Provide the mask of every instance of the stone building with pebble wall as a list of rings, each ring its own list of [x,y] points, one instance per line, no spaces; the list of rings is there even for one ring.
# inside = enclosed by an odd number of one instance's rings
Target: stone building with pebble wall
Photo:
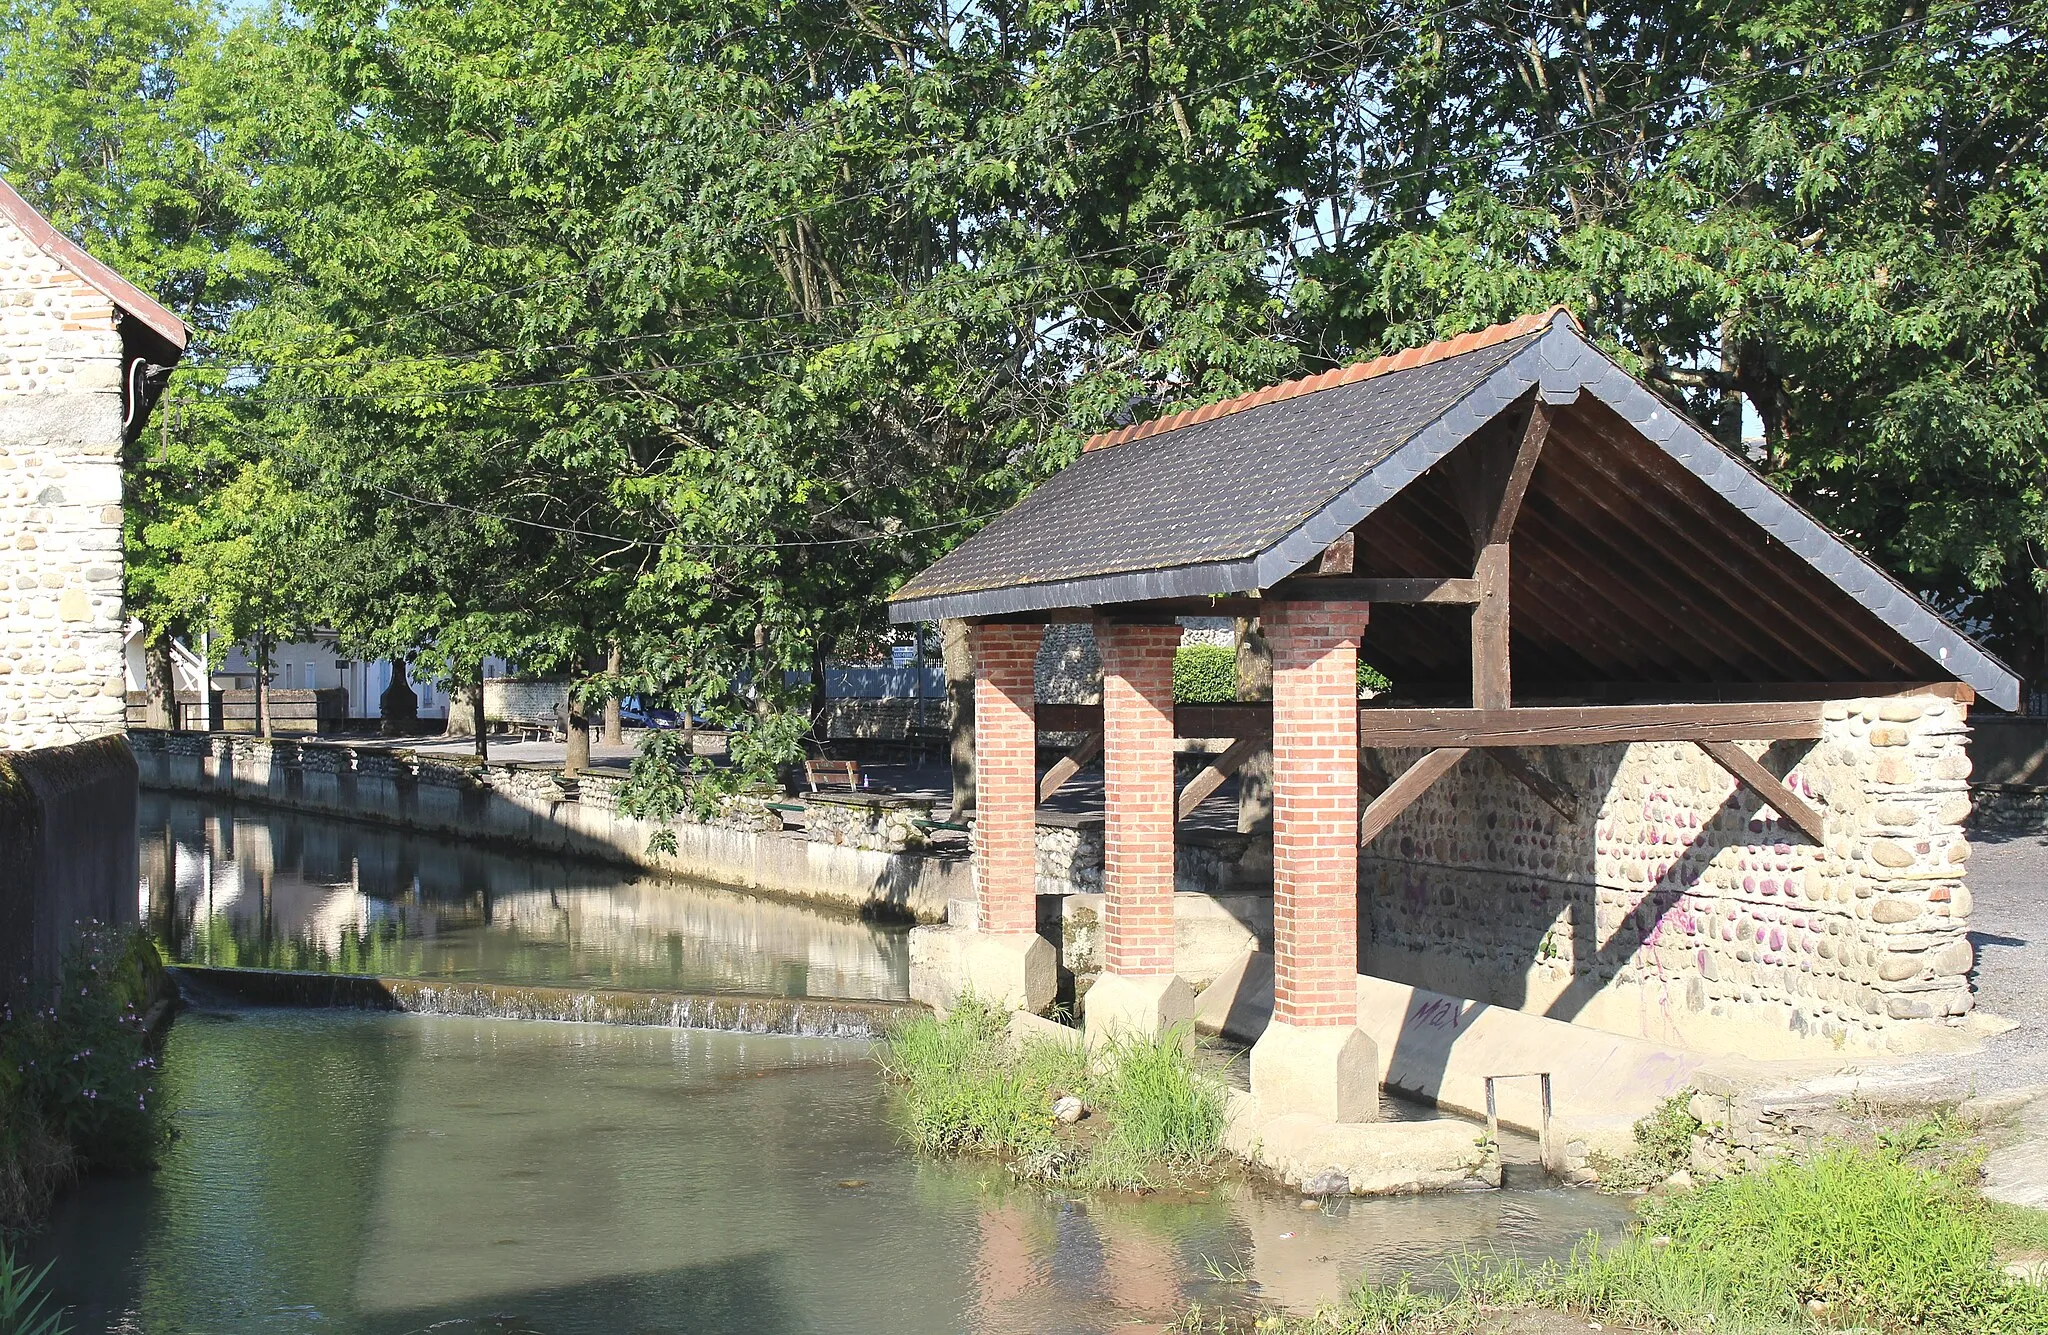
[[[898,620],[957,617],[1043,642],[1037,712],[978,722],[1106,754],[1101,832],[1043,828],[1032,858],[978,851],[977,894],[1016,898],[1100,887],[1103,959],[1113,958],[1120,902],[1154,924],[1160,864],[1182,895],[1241,896],[1270,867],[1272,913],[1241,915],[1273,957],[1269,970],[1273,1020],[1252,1059],[1257,1094],[1261,1049],[1300,1057],[1322,1097],[1350,1097],[1339,1073],[1362,1068],[1348,979],[1377,976],[1439,994],[1429,1015],[1411,1016],[1418,1051],[1479,1012],[1456,997],[1696,1048],[1748,1054],[1917,1048],[1969,1017],[1973,952],[1968,933],[1969,709],[2017,707],[2018,676],[1634,377],[1560,309],[1101,434],[1069,468],[892,595]],[[1199,617],[1254,620],[1273,656],[1271,699],[1178,706],[1160,681],[1122,681],[1214,761],[1198,776],[1175,775],[1185,820],[1225,766],[1270,762],[1270,854],[1231,847],[1222,873],[1183,853],[1218,846],[1219,821],[1161,838],[1148,819],[1176,750],[1093,702],[1086,641]],[[1045,800],[1022,776],[980,808]],[[1350,689],[1361,661],[1393,683],[1367,699]],[[1147,973],[1123,992],[1166,999],[1172,990]]]
[[[176,317],[53,229],[22,197],[0,181],[0,552],[5,552],[5,577],[0,582],[0,750],[64,745],[124,729],[124,628],[122,568],[123,446],[136,438],[165,377],[185,346],[186,330]]]

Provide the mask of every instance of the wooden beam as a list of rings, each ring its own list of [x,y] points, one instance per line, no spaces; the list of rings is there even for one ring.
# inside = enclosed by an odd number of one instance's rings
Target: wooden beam
[[[1358,765],[1360,789],[1368,804],[1373,799],[1384,793],[1392,782],[1376,752],[1361,747],[1358,753]]]
[[[1548,438],[1554,410],[1539,397],[1532,404],[1521,439],[1500,485],[1500,493],[1481,545],[1505,544],[1509,542],[1535,467]]]
[[[1270,743],[1270,738],[1257,735],[1237,738],[1223,753],[1212,760],[1183,787],[1177,802],[1177,819],[1185,820],[1247,760]]]
[[[1824,824],[1821,814],[1764,767],[1760,762],[1732,742],[1699,740],[1699,748],[1731,775],[1757,793],[1766,803],[1817,843],[1825,843]]]
[[[1500,747],[1604,744],[1621,742],[1816,739],[1821,735],[1821,707],[1818,701],[1717,704],[1595,705],[1495,709],[1361,708],[1360,745],[1366,747]]]
[[[1362,848],[1385,830],[1391,823],[1441,777],[1455,767],[1468,751],[1462,747],[1446,747],[1430,751],[1394,781],[1366,807],[1360,818],[1359,843]]]
[[[1821,701],[1817,700],[1518,707],[1502,709],[1360,707],[1359,717],[1361,746],[1369,748],[1499,747],[1598,744],[1639,741],[1808,740],[1821,736]],[[1256,702],[1175,706],[1176,737],[1271,737],[1271,702]],[[1037,729],[1042,732],[1093,732],[1102,729],[1101,705],[1037,704]],[[1870,687],[1870,695],[1890,694],[1888,690]]]
[[[1098,728],[1087,735],[1081,743],[1052,765],[1040,781],[1038,800],[1041,804],[1047,801],[1083,767],[1101,754],[1104,740],[1104,733]]]
[[[1475,565],[1475,579],[1482,593],[1472,612],[1471,639],[1473,683],[1472,704],[1477,709],[1505,709],[1511,705],[1511,677],[1509,643],[1510,597],[1510,546],[1505,542],[1486,545],[1478,555]]]
[[[1509,775],[1570,822],[1577,822],[1579,815],[1577,794],[1568,786],[1558,781],[1514,748],[1487,748],[1485,753]]]
[[[1477,580],[1463,577],[1410,577],[1356,578],[1321,576],[1301,576],[1282,581],[1266,591],[1266,597],[1275,600],[1321,600],[1411,604],[1472,604],[1479,600],[1482,591]]]

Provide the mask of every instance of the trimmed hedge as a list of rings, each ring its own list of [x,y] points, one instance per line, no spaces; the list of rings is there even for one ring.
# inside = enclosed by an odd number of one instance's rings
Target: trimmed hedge
[[[1174,699],[1178,704],[1223,704],[1236,702],[1235,649],[1229,646],[1206,644],[1185,644],[1177,648],[1174,665]],[[1383,692],[1391,685],[1386,677],[1370,665],[1361,660],[1357,672],[1357,682],[1361,691]]]
[[[1176,651],[1174,662],[1174,698],[1177,703],[1196,704],[1218,704],[1236,702],[1235,650],[1231,647],[1211,644],[1183,644]]]

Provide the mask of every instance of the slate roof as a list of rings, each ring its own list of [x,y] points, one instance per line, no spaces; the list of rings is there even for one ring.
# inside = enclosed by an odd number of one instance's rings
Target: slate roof
[[[1529,574],[1549,581],[1514,622],[1541,667],[1596,663],[1642,671],[1641,679],[1912,681],[1954,676],[2002,708],[2016,708],[2020,686],[2009,670],[1588,343],[1567,313],[1553,312],[1096,438],[1077,460],[891,596],[892,620],[993,616],[1261,590],[1296,572],[1354,527],[1369,550],[1376,525],[1390,525],[1429,546],[1413,516],[1434,513],[1433,530],[1449,523],[1421,487],[1380,519],[1359,528],[1483,426],[1534,392],[1561,409],[1560,459],[1538,463],[1535,502],[1545,502],[1543,476],[1609,508],[1582,543],[1552,522],[1558,545],[1530,554]],[[1672,552],[1704,533],[1770,578],[1761,584],[1674,562]],[[1700,636],[1686,599],[1719,620],[1733,653]],[[1452,574],[1463,527],[1423,570],[1375,573]],[[1602,638],[1596,611],[1636,646],[1616,652],[1616,634]],[[1525,607],[1520,573],[1512,598]]]
[[[1085,453],[982,531],[898,591],[897,605],[923,604],[959,593],[1014,590],[1016,607],[1067,606],[1075,581],[1204,567],[1239,567],[1288,536],[1428,424],[1438,419],[1537,336],[1525,336],[1418,368],[1268,404],[1258,409]],[[1219,569],[1210,577],[1136,583],[1109,596],[1124,599],[1254,587],[1250,570]],[[1032,601],[1034,588],[1053,594],[1054,603]]]

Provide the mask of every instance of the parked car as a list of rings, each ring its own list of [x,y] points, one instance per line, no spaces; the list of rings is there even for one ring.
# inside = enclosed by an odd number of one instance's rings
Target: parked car
[[[623,724],[650,729],[679,729],[685,726],[684,715],[678,710],[647,704],[638,697],[628,697],[621,701],[620,716]],[[702,718],[694,720],[694,725],[701,728],[709,726]]]

